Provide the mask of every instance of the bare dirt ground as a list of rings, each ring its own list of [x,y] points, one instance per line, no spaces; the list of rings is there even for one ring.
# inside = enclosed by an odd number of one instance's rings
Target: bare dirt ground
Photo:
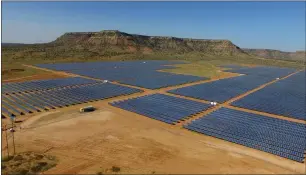
[[[19,82],[30,81],[34,80],[38,80],[51,79],[61,78],[70,77],[68,76],[58,74],[48,73],[44,73],[46,74],[41,74],[29,76],[21,77],[17,78],[7,79],[2,80],[2,83],[6,83]]]
[[[19,152],[28,151],[34,151],[56,156],[59,160],[58,165],[44,173],[49,174],[57,174],[61,173],[68,174],[77,173],[81,174],[92,173],[97,173],[113,166],[120,167],[122,173],[226,173],[233,173],[237,174],[248,173],[252,174],[265,173],[283,173],[287,174],[296,173],[304,173],[305,165],[276,156],[256,150],[192,132],[176,126],[170,125],[145,117],[113,107],[107,104],[108,100],[93,103],[98,109],[97,111],[85,114],[81,114],[77,112],[79,107],[85,105],[80,105],[69,108],[64,108],[60,109],[55,112],[24,122],[23,129],[19,130],[15,133],[16,150]]]
[[[283,158],[267,153],[189,131],[180,127],[185,123],[217,109],[222,106],[228,106],[227,103],[215,106],[210,110],[194,116],[182,123],[175,125],[170,125],[130,112],[110,106],[107,102],[130,98],[155,93],[163,93],[168,94],[165,91],[176,88],[204,82],[198,82],[189,84],[155,90],[150,90],[142,88],[144,92],[123,97],[119,97],[92,103],[77,105],[67,108],[62,108],[42,113],[37,113],[21,118],[24,122],[17,124],[15,136],[16,148],[17,152],[30,151],[34,151],[44,153],[55,156],[60,160],[57,166],[44,173],[49,174],[70,174],[75,173],[82,174],[103,172],[113,166],[120,167],[120,173],[147,173],[151,174],[156,173],[201,173],[211,174],[215,173],[248,174],[268,174],[272,173],[279,174],[298,174],[305,173],[305,164],[300,163]],[[99,109],[95,112],[84,114],[78,112],[79,108],[88,105],[93,105]],[[2,136],[2,153],[6,155],[5,140]],[[10,145],[13,139],[9,139]],[[218,80],[213,78],[211,81]]]

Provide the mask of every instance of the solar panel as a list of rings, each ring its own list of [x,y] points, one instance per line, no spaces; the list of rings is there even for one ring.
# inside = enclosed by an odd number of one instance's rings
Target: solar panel
[[[242,76],[234,77],[211,82],[204,83],[196,85],[181,88],[168,91],[170,93],[203,100],[216,101],[220,103],[222,103],[253,89],[263,84],[267,83],[272,80],[269,78],[260,77],[252,75],[244,75]]]
[[[11,114],[14,114],[15,116],[18,115],[23,115],[25,114],[21,111],[17,109],[11,105],[7,103],[4,101],[2,101],[2,105],[7,107],[5,108],[9,110],[13,113]]]
[[[32,105],[30,105],[30,104],[25,102],[23,99],[17,98],[13,95],[8,96],[15,101],[19,102],[18,103],[22,105],[34,112],[35,111],[40,112],[40,110]]]
[[[226,70],[229,72],[238,73],[240,74],[253,75],[264,77],[268,77],[274,79],[283,77],[295,72],[296,70],[297,69],[288,68],[284,68],[268,66],[259,66],[255,67],[237,67],[230,70]]]
[[[154,89],[171,86],[183,84],[207,79],[209,78],[187,75],[182,75],[163,72],[157,71],[163,69],[169,69],[174,67],[168,66],[177,63],[181,62],[157,61],[145,61],[145,63],[142,61],[128,61],[126,62],[106,62],[84,63],[58,64],[52,65],[40,65],[38,66],[46,67],[57,70],[63,70],[71,73],[94,78],[119,82],[124,84],[137,86],[150,89]]]
[[[48,89],[64,87],[69,86],[74,86],[90,84],[97,83],[97,81],[90,79],[83,78],[79,77],[71,77],[69,78],[63,78],[47,80],[38,80],[26,82],[12,83],[7,83],[2,85],[3,90],[2,93],[6,93],[6,94],[10,93],[25,92],[30,92],[40,90],[48,90]]]
[[[28,93],[23,93],[25,94],[21,94],[26,98],[30,98],[33,102],[34,100],[35,104],[39,104],[39,105],[43,106],[44,109],[48,109],[47,108],[51,109],[55,109],[55,107],[51,105],[43,99],[40,98],[34,94]]]
[[[161,94],[152,94],[154,95],[149,95],[135,98],[122,101],[118,101],[109,103],[110,105],[127,110],[133,112],[170,124],[174,124],[179,121],[183,120],[189,116],[196,114],[200,112],[208,109],[211,105],[206,104],[185,99],[175,97]]]
[[[259,115],[236,110],[226,108],[222,108],[192,122],[184,127],[190,130],[238,144],[270,153],[293,160],[300,162],[303,162],[304,158],[304,153],[306,146],[306,137],[305,139],[306,128],[306,124],[297,123],[279,119],[267,117]]]
[[[22,111],[24,113],[31,113],[33,112],[27,109],[21,104],[20,105],[19,101],[14,101],[2,95],[2,100],[4,100],[11,105],[16,107]]]
[[[232,103],[231,105],[239,107],[265,112],[273,114],[282,115],[287,117],[294,118],[302,120],[306,120],[306,113],[305,108],[306,104],[305,81],[305,71],[304,71],[285,79],[281,80],[272,84],[241,99]]]
[[[7,117],[16,116],[10,112],[8,111],[10,110],[6,110],[8,109],[4,106],[1,106],[1,115],[5,117]]]
[[[7,95],[16,102],[12,103],[12,107],[22,108],[23,106],[31,108],[38,109],[38,108],[47,110],[50,109],[54,109],[57,107],[61,108],[61,107],[93,101],[109,98],[121,95],[126,95],[138,92],[143,92],[140,90],[136,89],[118,85],[107,83],[99,83],[95,84],[91,84],[86,86],[78,86],[68,87],[57,89],[53,89],[46,91],[38,91],[27,93],[14,94]],[[19,106],[22,105],[22,107]]]
[[[38,109],[49,110],[41,103],[40,103],[34,99],[27,97],[29,96],[25,96],[22,94],[15,94],[16,99],[17,98],[21,100],[25,103],[32,106],[40,111],[42,111]],[[10,94],[11,98],[12,97],[15,95]]]
[[[182,64],[185,62],[181,61],[175,61],[155,60],[146,60],[144,61],[126,61],[106,62],[96,62],[76,63],[65,63],[45,64],[40,64],[36,65],[36,66],[49,69],[63,71],[71,70],[88,69],[100,69],[123,68],[128,68],[143,67],[146,69],[159,69],[162,67],[167,67],[163,65],[167,65],[168,68],[170,66],[168,65],[178,64]]]

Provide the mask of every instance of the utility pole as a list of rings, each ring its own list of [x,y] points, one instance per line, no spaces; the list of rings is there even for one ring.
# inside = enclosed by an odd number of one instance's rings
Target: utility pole
[[[5,124],[4,128],[6,140],[7,151],[7,155],[9,158],[9,147],[8,143],[7,132],[6,126]]]
[[[13,151],[13,155],[15,155],[15,147],[14,134],[15,130],[14,129],[14,122],[15,116],[11,116],[12,125],[12,129],[13,143],[13,149],[14,147]]]

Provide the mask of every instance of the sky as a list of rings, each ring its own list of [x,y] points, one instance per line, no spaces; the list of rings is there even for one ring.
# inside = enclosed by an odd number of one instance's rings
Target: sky
[[[54,40],[61,35],[67,32],[82,32],[108,30],[119,30],[127,33],[158,36],[170,36],[187,38],[208,39],[224,39],[231,40],[233,43],[242,48],[261,48],[288,51],[305,50],[305,2],[2,2],[2,42],[19,43],[34,43],[49,42]]]

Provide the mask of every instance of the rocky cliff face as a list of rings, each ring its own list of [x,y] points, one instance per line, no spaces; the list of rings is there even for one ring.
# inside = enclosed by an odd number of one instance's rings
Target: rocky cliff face
[[[2,56],[7,59],[11,59],[15,60],[22,59],[44,59],[48,60],[58,58],[62,59],[67,58],[83,58],[83,59],[107,57],[109,58],[113,56],[129,54],[138,54],[137,55],[154,53],[159,54],[166,54],[170,55],[177,54],[200,53],[205,55],[216,56],[234,56],[235,58],[250,57],[258,57],[272,59],[278,59],[298,61],[305,60],[305,51],[295,52],[284,52],[276,50],[262,49],[241,49],[228,40],[217,40],[197,39],[183,38],[139,35],[126,33],[115,30],[107,30],[99,32],[82,32],[66,33],[58,38],[53,42],[41,44],[2,44]]]
[[[109,30],[111,31],[91,32],[67,33],[61,36],[53,42],[50,43],[59,46],[66,46],[82,48],[97,52],[107,49],[115,50],[119,52],[171,52],[176,53],[201,52],[214,55],[231,55],[246,54],[242,50],[231,42],[227,40],[209,40],[191,39],[170,37],[148,36],[139,35],[124,33],[124,32]]]
[[[305,61],[306,59],[306,53],[305,51],[289,52],[285,52],[277,50],[263,49],[242,49],[246,52],[252,55],[264,58],[271,59],[279,59],[286,60],[301,61]]]

